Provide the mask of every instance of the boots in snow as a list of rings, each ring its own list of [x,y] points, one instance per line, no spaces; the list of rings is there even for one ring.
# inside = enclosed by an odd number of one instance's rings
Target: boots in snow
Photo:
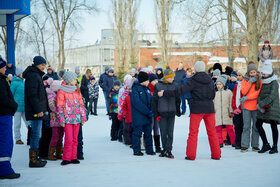
[[[261,150],[257,152],[260,153],[264,153],[270,150],[271,150],[271,146],[267,143],[268,144],[264,144]]]
[[[38,151],[36,150],[29,150],[29,166],[30,168],[43,167],[47,164],[47,161],[44,161],[38,158]]]
[[[252,150],[252,151],[257,152],[261,150],[257,147],[253,147]]]
[[[20,174],[18,173],[14,173],[4,176],[0,176],[0,179],[16,179],[20,177]]]
[[[160,155],[158,156],[161,157],[165,157],[167,153],[166,154],[167,151],[166,150],[162,150]]]
[[[62,146],[57,146],[56,149],[56,158],[58,159],[62,159]]]
[[[75,159],[70,161],[72,162],[70,163],[75,164],[80,164],[80,161],[77,159]]]
[[[273,154],[278,153],[278,150],[277,145],[273,145],[273,146],[269,152],[269,154]]]
[[[160,135],[154,135],[154,140],[156,153],[161,153],[160,140]]]
[[[157,154],[153,151],[149,152],[146,152],[147,155],[155,155]]]
[[[65,160],[64,159],[61,163],[62,166],[70,164],[72,162]]]
[[[56,156],[54,154],[56,150],[56,147],[49,147],[48,160],[57,160]]]
[[[134,155],[137,156],[143,156],[144,155],[141,151],[139,152],[134,152]]]
[[[18,140],[17,139],[16,144],[25,144],[21,141],[23,140]]]
[[[166,153],[166,157],[169,158],[174,159],[174,157],[172,153],[170,152],[172,151],[167,151]]]

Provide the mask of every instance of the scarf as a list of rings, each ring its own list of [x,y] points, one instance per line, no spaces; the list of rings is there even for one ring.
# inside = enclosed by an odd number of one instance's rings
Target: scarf
[[[239,108],[240,104],[241,89],[241,81],[238,81],[237,87],[236,98],[236,107]]]
[[[272,75],[272,76],[265,78],[262,77],[262,83],[265,84],[270,84],[272,81],[277,80],[278,80],[278,79],[277,75],[273,74]]]
[[[76,91],[77,89],[77,87],[75,86],[71,86],[62,84],[60,88],[58,89],[61,90],[62,90],[68,93],[72,93]]]

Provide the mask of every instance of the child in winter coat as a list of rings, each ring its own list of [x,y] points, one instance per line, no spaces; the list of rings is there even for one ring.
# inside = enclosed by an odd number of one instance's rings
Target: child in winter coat
[[[22,118],[24,122],[27,128],[28,128],[29,125],[27,121],[26,120],[25,115],[24,96],[24,80],[22,76],[23,70],[19,68],[16,68],[16,73],[12,80],[10,87],[12,93],[16,102],[18,105],[17,111],[14,116],[14,134],[16,142],[16,144],[24,144],[21,139],[21,131],[20,133],[21,125]]]
[[[279,88],[278,77],[273,73],[272,64],[270,60],[266,60],[263,65],[261,70],[262,76],[262,83],[263,83],[258,99],[258,104],[257,106],[258,110],[256,126],[263,142],[263,146],[259,153],[264,153],[268,150],[270,154],[278,153],[277,145],[278,141],[278,133],[277,124],[279,124],[280,120],[279,94]],[[267,140],[265,132],[263,128],[263,123],[270,123],[272,131],[273,143],[272,149],[270,146]]]
[[[246,73],[246,69],[244,68],[237,72],[237,83],[234,88],[233,92],[232,103],[232,107],[234,114],[233,121],[235,128],[235,136],[236,134],[235,143],[235,149],[241,149],[241,137],[243,129],[243,118],[241,105],[240,100],[243,96],[241,92],[241,83]]]
[[[90,79],[90,81],[88,85],[89,93],[89,110],[90,114],[97,116],[97,105],[99,94],[99,87],[97,81],[96,81],[94,76],[91,76]],[[92,109],[93,108],[92,105],[94,102],[94,113]]]
[[[218,136],[220,147],[223,147],[223,143],[224,143],[222,135],[222,125],[225,125],[228,134],[230,138],[231,143],[234,148],[235,144],[235,135],[234,133],[232,119],[233,115],[233,111],[231,106],[232,100],[232,92],[228,89],[225,90],[224,87],[225,86],[227,81],[227,77],[223,75],[217,79],[216,84],[218,90],[216,93],[215,100],[214,98],[215,113],[216,127],[216,131]]]
[[[57,94],[57,109],[60,126],[64,127],[65,136],[62,161],[61,165],[66,165],[71,163],[76,164],[81,163],[77,159],[78,136],[80,124],[84,124],[87,120],[86,116],[86,112],[84,104],[81,93],[77,84],[76,75],[75,73],[68,71],[63,75],[63,79],[66,84],[62,84]]]
[[[234,88],[238,82],[237,81],[237,77],[238,75],[236,71],[232,71],[230,78],[230,80],[227,84],[227,86],[233,93]]]
[[[112,90],[111,91],[109,94],[109,106],[110,110],[109,114],[112,120],[111,131],[111,141],[115,141],[119,139],[119,141],[122,141],[122,139],[119,135],[120,122],[118,118],[118,94],[121,84],[122,83],[118,80],[117,80],[115,81],[114,81]]]
[[[128,100],[130,101],[130,97],[129,99],[125,99],[130,96],[129,95],[131,91],[130,87],[129,87],[132,81],[132,78],[129,77],[129,78],[125,80],[124,85],[124,91],[120,97],[119,98],[118,114],[118,118],[123,124],[122,123],[123,129],[122,128],[123,134],[123,139],[124,144],[129,145],[131,145],[131,134],[132,130],[131,125],[131,108],[130,103],[129,101],[129,105],[127,102]]]
[[[62,159],[62,143],[63,139],[64,131],[63,127],[59,124],[56,101],[57,92],[61,85],[61,81],[51,79],[50,77],[47,81],[48,81],[49,87],[46,88],[46,90],[48,98],[48,103],[51,111],[50,116],[50,125],[52,128],[52,135],[49,147],[48,159],[51,160]]]
[[[156,116],[154,116],[153,119],[152,123],[152,127],[154,135],[154,141],[156,153],[161,153],[160,140],[160,134],[159,125],[159,121],[156,120]],[[151,95],[153,95],[154,88],[155,86],[158,82],[158,78],[156,74],[151,73],[150,75],[149,73],[149,80],[150,82],[148,86],[150,89]]]
[[[151,132],[152,130],[151,126],[152,122],[153,113],[151,109],[152,97],[148,86],[149,82],[149,75],[145,72],[141,71],[138,75],[138,82],[139,83],[135,82],[132,87],[131,98],[131,103],[132,123],[133,131],[132,138],[132,142],[133,146],[132,146],[134,153],[135,156],[141,156],[145,155],[141,152],[140,143],[140,138],[143,132],[144,134],[144,138],[146,150],[147,155],[155,155],[155,152],[153,150],[153,144]]]
[[[252,150],[255,151],[259,151],[259,135],[258,131],[256,127],[257,113],[257,101],[262,85],[262,81],[260,80],[260,76],[257,70],[257,68],[254,62],[250,62],[248,66],[247,67],[247,73],[244,78],[241,84],[241,92],[243,96],[240,100],[241,102],[243,117],[243,123],[244,123],[242,135],[241,140],[241,152],[247,152],[249,147],[250,141],[250,134],[251,136],[251,142]],[[252,130],[252,136],[251,133],[251,128]],[[253,124],[251,122],[252,120]]]
[[[161,97],[159,98],[158,94],[158,90],[176,90],[177,88],[176,84],[174,82],[175,72],[167,66],[167,68],[164,72],[164,79],[159,81],[159,83],[155,85],[154,90],[154,92],[152,104],[153,112],[156,116],[156,120],[159,121],[161,138],[163,149],[163,150],[159,156],[161,157],[174,158],[172,152],[173,136],[175,119],[175,115],[180,116],[181,116],[180,108],[181,100],[179,96],[171,97]]]

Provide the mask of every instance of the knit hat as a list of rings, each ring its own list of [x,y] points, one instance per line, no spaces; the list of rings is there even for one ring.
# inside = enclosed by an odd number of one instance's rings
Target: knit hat
[[[264,43],[264,44],[269,43],[270,43],[269,40],[265,40]]]
[[[128,79],[132,79],[132,76],[130,74],[126,74],[124,77],[124,82]]]
[[[68,72],[65,72],[62,78],[67,84],[73,81],[73,79],[77,78],[77,77],[76,73],[70,71],[66,71]]]
[[[115,80],[114,82],[114,86],[121,86],[121,81],[119,80]]]
[[[170,78],[175,77],[175,73],[172,69],[171,70],[169,66],[167,66],[165,71],[164,72],[164,79],[166,79]]]
[[[133,67],[130,71],[130,73],[136,73],[136,69],[134,68]]]
[[[221,75],[221,71],[219,69],[216,69],[215,71],[214,69],[213,76],[220,76]]]
[[[114,70],[113,69],[109,69],[108,72],[109,73],[114,73]]]
[[[149,72],[153,72],[153,65],[152,67],[151,65],[147,67],[149,71]]]
[[[224,75],[224,74],[220,76],[219,77],[216,81],[217,82],[215,83],[220,82],[225,86],[227,81],[227,75]]]
[[[233,68],[229,66],[226,66],[225,71],[226,75],[230,76],[233,70]]]
[[[95,77],[94,76],[90,76],[90,80],[95,80]]]
[[[57,92],[61,85],[61,81],[55,80],[51,79],[53,78],[49,78],[46,80],[47,84],[48,85],[49,85],[51,90],[55,92]]]
[[[272,64],[271,60],[267,59],[269,60],[267,60],[264,62],[262,67],[260,71],[262,74],[266,74],[271,75],[273,72]]]
[[[110,68],[107,66],[105,66],[105,71],[109,71]]]
[[[245,76],[247,72],[246,68],[241,68],[243,69],[238,70],[238,73],[242,74],[244,78],[244,76]]]
[[[36,56],[33,58],[33,62],[35,66],[42,64],[47,64],[45,59],[41,56]]]
[[[156,74],[152,73],[150,74],[149,75],[149,82],[151,82],[159,78],[158,77]]]
[[[1,69],[7,65],[6,61],[4,61],[1,57],[0,60],[0,69]]]
[[[205,72],[205,63],[202,61],[197,61],[194,66],[194,68],[196,72],[196,73],[201,72]]]
[[[75,67],[75,71],[80,71],[80,69],[77,65],[77,67]]]
[[[222,65],[219,63],[215,63],[213,67],[213,70],[219,69],[221,73],[222,71]]]
[[[247,73],[249,74],[250,71],[255,70],[257,72],[258,71],[257,68],[256,64],[252,63],[253,64],[249,64],[247,67]]]
[[[139,73],[142,69],[142,67],[138,67],[137,70]]]
[[[139,83],[142,83],[149,80],[149,76],[148,73],[141,71],[140,71],[138,75],[138,79]]]
[[[126,79],[124,82],[126,88],[130,88],[129,87],[133,79],[132,78],[130,79]]]
[[[52,67],[50,66],[48,66],[47,71],[50,70],[52,70]]]
[[[16,68],[16,73],[15,71],[16,76],[18,76],[24,72],[24,70],[20,68]]]
[[[230,76],[238,77],[237,76],[237,71],[232,71],[231,75]]]

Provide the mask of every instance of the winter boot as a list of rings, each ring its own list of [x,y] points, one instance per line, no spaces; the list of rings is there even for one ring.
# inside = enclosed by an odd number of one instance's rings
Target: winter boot
[[[160,135],[154,135],[154,140],[156,153],[161,153],[160,140]]]
[[[241,150],[241,152],[246,153],[244,152],[248,152],[248,148],[242,147]]]
[[[252,150],[252,151],[257,152],[261,150],[257,147],[253,147]]]
[[[220,148],[224,147],[223,146],[223,144],[219,144]]]
[[[20,177],[20,174],[18,173],[14,173],[4,176],[0,176],[0,179],[16,179]]]
[[[36,150],[29,150],[29,166],[30,168],[43,167],[47,164],[47,161],[42,161],[42,160],[38,158],[38,151]]]
[[[56,158],[58,159],[62,159],[62,146],[57,146],[56,149]]]
[[[149,151],[151,152],[146,152],[147,155],[155,155],[157,154],[153,151]]]
[[[166,150],[162,150],[160,155],[158,156],[161,157],[165,157],[167,153],[166,154],[167,151]]]
[[[273,154],[278,153],[278,150],[277,145],[273,145],[272,149],[269,151],[269,154]]]
[[[270,150],[271,150],[271,145],[270,147],[269,143],[265,144],[264,144],[261,150],[257,152],[260,153],[264,153]]]
[[[141,151],[139,152],[134,152],[134,155],[137,156],[143,156],[144,155]]]
[[[70,164],[72,162],[65,160],[64,159],[61,163],[62,166]]]
[[[75,164],[80,164],[80,161],[77,159],[75,159],[70,161],[72,162],[70,163]]]
[[[18,140],[17,139],[16,144],[25,144],[21,141],[23,140]]]
[[[27,145],[30,145],[30,140],[31,132],[31,128],[32,127],[28,126],[28,130],[27,139]]]
[[[174,157],[172,153],[170,152],[172,151],[167,151],[166,153],[166,157],[169,158],[174,159]]]
[[[55,150],[56,152],[56,147],[49,147],[48,160],[57,160],[56,156],[54,156]]]

